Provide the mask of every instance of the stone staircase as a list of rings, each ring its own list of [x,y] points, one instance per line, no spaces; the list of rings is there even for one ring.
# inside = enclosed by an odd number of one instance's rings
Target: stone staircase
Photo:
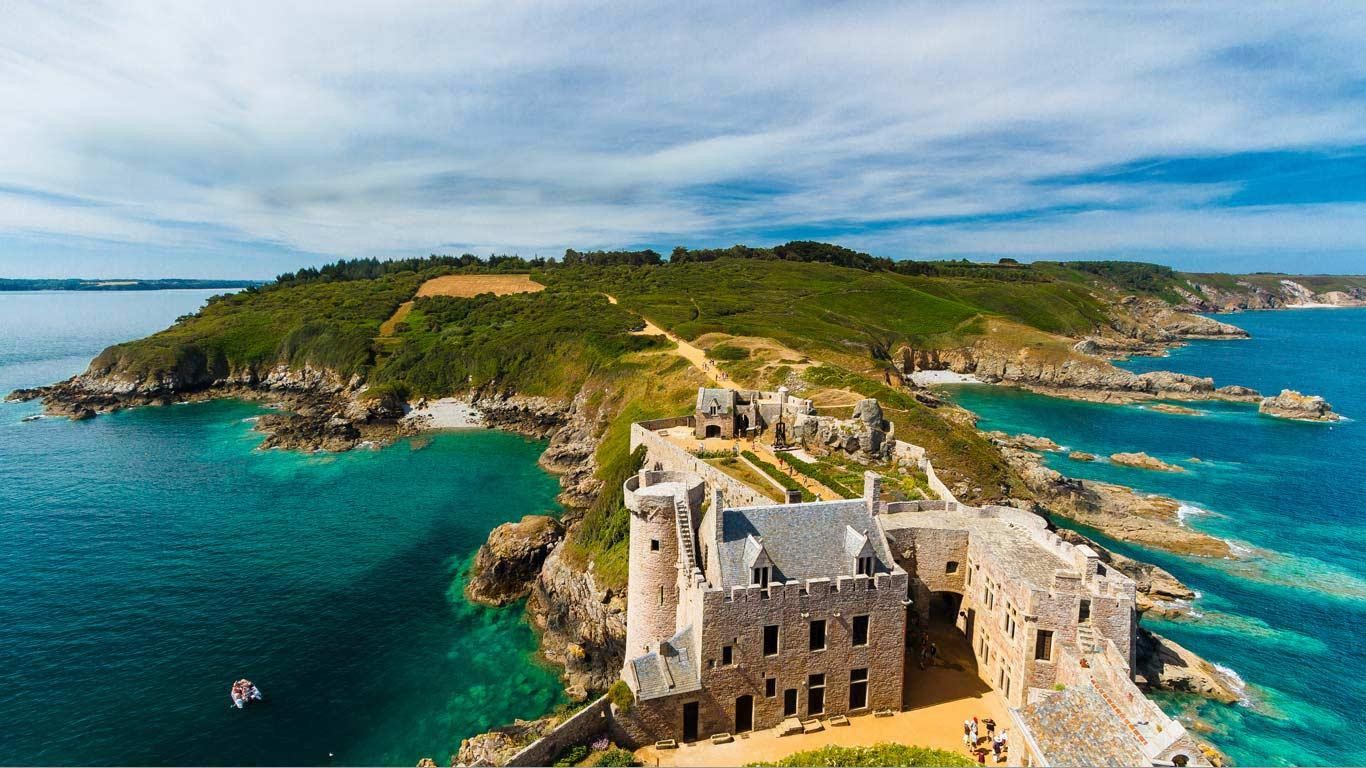
[[[689,572],[698,569],[697,556],[697,550],[691,516],[691,511],[684,496],[675,496],[675,520],[681,555]]]
[[[1100,639],[1094,627],[1089,623],[1083,623],[1078,625],[1077,632],[1077,644],[1081,652],[1086,655],[1102,651]]]

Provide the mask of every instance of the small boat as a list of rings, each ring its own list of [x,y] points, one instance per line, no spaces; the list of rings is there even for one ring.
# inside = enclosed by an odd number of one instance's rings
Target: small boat
[[[44,417],[40,414],[36,414],[32,415],[25,416],[20,420],[23,422],[31,422],[39,420]]]
[[[262,695],[259,690],[250,680],[244,679],[240,679],[233,684],[230,691],[230,696],[233,703],[238,709],[242,709],[249,703],[262,700]]]

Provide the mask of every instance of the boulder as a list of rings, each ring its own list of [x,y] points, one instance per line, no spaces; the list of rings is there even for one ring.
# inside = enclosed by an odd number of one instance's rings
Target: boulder
[[[1091,453],[1080,451],[1073,451],[1068,454],[1068,458],[1075,461],[1088,462],[1092,462],[1097,459],[1096,455]]]
[[[1260,393],[1256,390],[1248,387],[1236,385],[1226,385],[1215,390],[1217,394],[1236,399],[1242,399],[1261,398]]]
[[[987,432],[987,437],[996,444],[1023,450],[1040,451],[1060,451],[1060,445],[1048,438],[1024,433],[1012,436],[1000,431]]]
[[[564,535],[564,527],[554,518],[543,515],[527,515],[517,522],[503,524],[494,529],[476,555],[465,590],[467,597],[473,601],[494,606],[504,605],[527,595],[547,556]]]
[[[1297,391],[1285,389],[1275,396],[1262,399],[1259,406],[1260,413],[1283,418],[1312,421],[1336,421],[1341,419],[1340,415],[1334,412],[1332,406],[1322,397],[1305,395]]]

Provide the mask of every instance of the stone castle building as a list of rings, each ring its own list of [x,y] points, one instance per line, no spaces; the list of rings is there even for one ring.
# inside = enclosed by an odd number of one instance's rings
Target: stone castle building
[[[633,424],[632,447],[647,446],[646,470],[628,479],[623,491],[630,518],[627,644],[622,676],[636,698],[624,725],[640,741],[696,739],[776,726],[786,721],[899,710],[906,696],[906,664],[915,664],[908,628],[951,624],[970,643],[978,676],[999,694],[1015,721],[1013,762],[1031,764],[1202,764],[1201,751],[1182,726],[1162,713],[1131,681],[1137,622],[1134,582],[1106,567],[1092,549],[1064,542],[1035,514],[1001,506],[975,508],[950,500],[884,502],[878,474],[866,472],[862,498],[790,504],[727,504],[734,481],[662,437],[666,429],[697,426],[710,417],[711,390],[701,390],[694,417]],[[751,406],[758,397],[720,402]]]
[[[711,437],[736,438],[767,430],[781,422],[790,430],[798,420],[815,413],[811,401],[789,396],[787,388],[781,388],[775,392],[745,391],[723,388],[699,388],[694,413],[695,438],[702,439]]]

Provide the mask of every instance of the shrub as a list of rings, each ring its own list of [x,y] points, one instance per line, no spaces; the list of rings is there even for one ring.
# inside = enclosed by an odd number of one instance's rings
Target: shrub
[[[639,765],[632,752],[617,747],[613,747],[599,755],[594,763],[598,766],[615,767],[623,767]]]
[[[556,768],[565,768],[576,765],[587,757],[589,752],[587,746],[580,744],[569,747],[560,753],[553,764]]]
[[[607,693],[609,700],[618,710],[624,714],[630,711],[634,703],[634,695],[629,686],[624,680],[617,679],[609,688]]]
[[[748,764],[752,766],[931,766],[974,766],[974,761],[962,755],[943,750],[897,744],[885,743],[867,747],[851,747],[829,746],[823,748],[795,753],[775,762]]]

